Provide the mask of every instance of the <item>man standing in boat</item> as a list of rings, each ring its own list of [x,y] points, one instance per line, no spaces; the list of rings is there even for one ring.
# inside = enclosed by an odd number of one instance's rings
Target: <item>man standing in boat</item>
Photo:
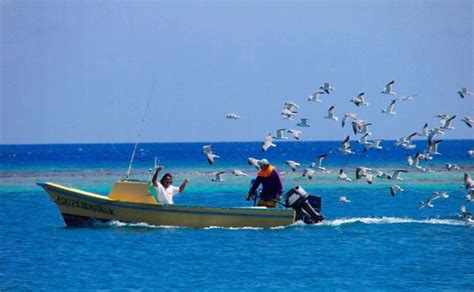
[[[269,163],[267,159],[261,159],[258,163],[260,170],[249,191],[246,200],[249,201],[251,197],[256,195],[256,191],[262,183],[262,189],[259,200],[256,206],[264,206],[268,208],[275,208],[277,203],[280,199],[283,189],[281,179],[279,174],[275,168],[271,165]]]
[[[172,184],[173,180],[173,176],[169,173],[164,174],[160,181],[158,183],[157,179],[159,172],[164,168],[160,165],[156,170],[156,171],[152,179],[153,186],[155,187],[157,199],[159,203],[166,204],[174,204],[173,196],[179,193],[183,192],[186,186],[189,182],[188,178],[184,180],[180,187],[173,186]]]

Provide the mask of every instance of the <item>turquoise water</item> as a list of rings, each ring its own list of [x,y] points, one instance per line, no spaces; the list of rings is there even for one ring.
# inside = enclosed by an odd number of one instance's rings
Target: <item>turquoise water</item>
[[[338,142],[279,143],[277,148],[265,153],[260,152],[260,143],[214,143],[214,151],[222,157],[210,167],[201,152],[203,143],[165,144],[140,144],[132,174],[133,178],[148,179],[148,168],[153,166],[154,157],[158,156],[164,167],[175,175],[175,184],[186,178],[192,180],[186,192],[176,197],[176,204],[223,206],[246,206],[245,196],[250,180],[257,172],[245,162],[247,157],[267,158],[281,171],[285,189],[298,184],[311,193],[321,195],[323,199],[323,212],[327,219],[323,224],[311,226],[301,224],[271,229],[245,228],[180,228],[113,222],[88,228],[66,228],[59,213],[44,191],[35,185],[37,181],[50,181],[107,195],[113,181],[125,176],[133,144],[0,146],[0,235],[2,242],[0,253],[0,290],[48,289],[99,290],[185,289],[208,290],[236,289],[269,290],[278,289],[373,290],[411,289],[416,290],[461,290],[472,291],[474,287],[473,252],[474,227],[461,220],[458,215],[462,202],[471,212],[474,204],[465,201],[465,191],[461,188],[464,171],[474,175],[474,159],[466,154],[474,145],[474,141],[444,141],[439,148],[442,155],[421,164],[434,170],[433,174],[418,172],[405,164],[407,151],[396,148],[391,141],[383,143],[384,150],[346,156],[337,153]],[[356,166],[366,166],[387,171],[400,168],[409,170],[398,183],[405,191],[392,198],[389,192],[392,181],[376,179],[372,185],[354,179]],[[301,177],[301,170],[294,173],[282,163],[289,158],[307,166],[317,156],[327,152],[326,173],[319,173],[311,180]],[[450,198],[435,201],[434,208],[417,210],[419,201],[426,200],[435,191],[449,191]],[[211,182],[213,171],[239,169],[248,173],[249,177],[224,176],[224,182]],[[350,183],[337,180],[337,172],[342,166],[354,181]],[[456,162],[462,169],[450,173],[443,167],[446,162]],[[345,204],[337,202],[340,196],[345,196],[352,201]],[[425,141],[417,143],[419,149],[424,148]]]

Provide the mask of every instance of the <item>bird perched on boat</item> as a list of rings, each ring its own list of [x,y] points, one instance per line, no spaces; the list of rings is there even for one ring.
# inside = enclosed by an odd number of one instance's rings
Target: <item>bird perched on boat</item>
[[[358,107],[362,105],[369,106],[369,103],[365,101],[364,97],[365,93],[363,92],[361,92],[355,97],[350,100],[350,102],[352,102]]]
[[[232,171],[232,174],[236,176],[246,176],[248,175],[240,170],[236,169]]]
[[[373,182],[373,175],[368,172],[372,170],[371,169],[366,167],[357,167],[356,172],[356,178],[357,180],[363,178],[361,177],[365,177],[367,183],[372,184]]]
[[[472,218],[472,213],[467,211],[465,206],[466,205],[462,204],[460,209],[461,213],[461,216],[463,220],[470,224],[474,222]]]
[[[387,107],[386,109],[382,109],[381,112],[384,113],[392,115],[396,115],[396,112],[394,112],[394,106],[396,102],[396,99],[393,99]]]
[[[396,192],[402,192],[405,190],[403,189],[398,185],[394,185],[390,187],[390,192],[393,198],[396,194],[398,193]]]
[[[236,120],[240,118],[240,116],[234,113],[228,113],[226,116],[227,119],[231,119]]]
[[[474,186],[474,182],[472,178],[470,177],[468,173],[464,173],[464,185],[465,189],[472,189]]]
[[[222,174],[226,173],[224,172],[226,171],[221,171],[219,172],[215,172],[214,175],[215,177],[210,180],[218,182],[225,181],[222,178]]]
[[[308,120],[309,121],[311,120],[307,118],[301,118],[299,123],[297,123],[297,126],[302,127],[310,127],[310,124],[308,124]]]
[[[281,140],[286,140],[289,138],[283,135],[285,134],[283,134],[286,129],[282,128],[281,129],[277,129],[276,131],[276,135],[272,137],[274,138],[272,139]]]
[[[335,90],[335,87],[330,84],[331,83],[326,82],[319,88],[321,89],[328,94],[330,94],[331,91]]]
[[[339,202],[343,203],[347,203],[352,202],[345,197],[346,196],[342,196],[339,198]]]
[[[328,154],[323,154],[321,155],[320,155],[316,158],[314,162],[311,163],[311,167],[314,168],[316,165],[316,160],[317,162],[317,166],[318,164],[317,168],[322,171],[324,171],[327,169],[324,167],[322,167],[322,161],[326,158]]]
[[[342,143],[341,148],[338,149],[344,154],[353,154],[355,153],[351,150],[350,141],[349,143],[350,136],[347,136],[343,142]]]
[[[381,92],[381,93],[391,95],[397,95],[395,94],[397,93],[393,92],[393,86],[395,82],[395,80],[393,80],[391,81],[386,84]]]
[[[313,94],[308,97],[308,101],[318,102],[320,103],[323,101],[318,98],[323,94],[325,93],[323,92],[314,92]]]
[[[461,169],[460,168],[458,165],[450,163],[446,163],[445,165],[448,171],[457,170]]]
[[[300,139],[299,135],[301,134],[301,131],[292,129],[289,129],[287,132],[291,134],[292,134],[292,135],[295,140],[299,140]]]
[[[438,193],[440,192],[434,192],[433,194],[426,202],[422,201],[419,204],[418,210],[419,209],[421,209],[425,207],[433,208],[434,207],[433,202],[434,201],[440,198],[445,198],[445,199],[449,197],[446,192]]]
[[[275,145],[272,141],[272,137],[271,133],[269,134],[265,137],[264,142],[262,146],[262,150],[263,152],[267,151],[270,147],[276,147],[276,143]]]
[[[292,170],[294,173],[296,170],[300,165],[300,163],[298,163],[292,160],[289,160],[285,161],[285,164],[289,166]]]
[[[354,121],[357,117],[356,114],[352,113],[345,113],[342,119],[342,127],[344,128],[346,123],[349,118],[352,118]]]
[[[335,121],[338,121],[338,117],[336,116],[335,115],[335,107],[334,105],[332,106],[328,109],[328,115],[324,117],[327,119],[331,119]]]
[[[469,92],[468,88],[465,87],[463,88],[457,92],[460,97],[463,98],[468,95],[472,95],[474,93],[470,92]]]
[[[343,180],[349,182],[353,181],[352,180],[352,179],[348,177],[346,173],[345,173],[343,169],[340,169],[338,177],[338,179]]]
[[[462,119],[460,120],[465,123],[468,127],[472,128],[474,123],[474,121],[470,116],[466,116]]]
[[[412,99],[418,95],[415,94],[413,95],[409,95],[401,97],[400,100],[407,101],[414,100]]]
[[[258,165],[259,160],[251,157],[248,157],[247,160],[248,164],[255,167],[257,170],[261,170],[260,169],[259,163]]]
[[[302,176],[305,177],[305,176],[309,178],[310,179],[312,179],[315,173],[315,171],[314,170],[310,168],[306,168],[303,173]]]

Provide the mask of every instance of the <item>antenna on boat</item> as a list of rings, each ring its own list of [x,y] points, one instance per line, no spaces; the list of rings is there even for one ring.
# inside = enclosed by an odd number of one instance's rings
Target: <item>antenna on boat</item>
[[[150,104],[151,98],[153,95],[154,90],[157,82],[156,81],[156,73],[155,76],[155,81],[153,84],[153,86],[149,97],[147,103],[144,114],[141,121],[138,132],[136,143],[135,143],[131,158],[126,176],[125,180],[127,180],[129,178],[131,171],[132,166],[136,152],[137,146],[139,142],[141,133],[141,131],[147,112]]]

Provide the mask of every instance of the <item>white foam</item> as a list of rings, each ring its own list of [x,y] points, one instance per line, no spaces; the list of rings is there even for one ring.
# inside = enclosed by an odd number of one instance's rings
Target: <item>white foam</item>
[[[119,221],[114,220],[106,223],[106,225],[116,227],[128,227],[155,228],[162,228],[166,229],[173,228],[185,228],[183,227],[176,226],[158,225],[160,226],[148,224],[143,222],[137,223],[126,223]]]
[[[421,224],[450,225],[463,225],[467,224],[463,221],[451,219],[439,219],[435,218],[421,219],[406,218],[390,217],[357,217],[353,218],[343,218],[332,220],[326,220],[317,225],[328,226],[338,226],[346,224],[358,223],[371,224],[408,224],[412,223]]]

